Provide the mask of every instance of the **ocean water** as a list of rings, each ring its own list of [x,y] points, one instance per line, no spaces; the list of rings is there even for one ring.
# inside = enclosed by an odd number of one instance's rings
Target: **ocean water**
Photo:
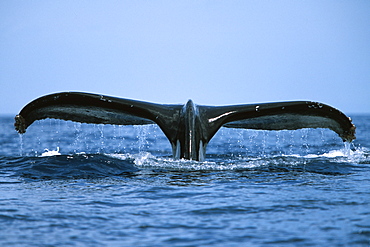
[[[211,141],[207,149],[206,162],[198,162],[172,159],[170,144],[156,125],[140,126],[120,126],[84,124],[49,119],[35,122],[22,137],[14,131],[12,116],[0,116],[0,246],[370,246],[370,115],[351,116],[357,128],[357,140],[346,146],[334,132],[323,129],[310,129],[291,131],[259,131],[235,129],[221,129]]]

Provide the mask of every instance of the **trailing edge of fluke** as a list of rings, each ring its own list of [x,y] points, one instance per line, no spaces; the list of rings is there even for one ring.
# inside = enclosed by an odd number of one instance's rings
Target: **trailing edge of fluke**
[[[222,127],[264,130],[293,130],[303,128],[328,128],[335,132],[345,141],[351,142],[355,137],[355,127],[347,116],[337,109],[322,103],[307,101],[301,101],[266,103],[223,106],[210,106],[196,105],[190,99],[185,105],[171,104],[159,104],[81,92],[63,92],[43,96],[34,100],[25,106],[15,118],[15,129],[20,133],[25,133],[26,130],[34,121],[49,118],[68,120],[84,123],[126,125],[134,125],[157,124],[164,133],[172,145],[173,155],[175,159],[181,158],[200,161],[204,160],[207,145],[216,132]]]

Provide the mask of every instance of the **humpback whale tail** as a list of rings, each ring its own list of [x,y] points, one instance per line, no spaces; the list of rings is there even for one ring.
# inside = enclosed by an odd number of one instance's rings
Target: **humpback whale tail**
[[[68,120],[84,123],[124,125],[134,125],[157,124],[171,143],[173,152],[173,157],[194,160],[204,160],[207,145],[216,132],[222,127],[267,130],[293,130],[303,128],[329,128],[338,134],[343,140],[349,142],[355,139],[355,127],[347,116],[340,111],[330,106],[321,103],[308,101],[298,101],[224,106],[209,106],[195,105],[190,99],[185,105],[165,104],[158,104],[88,93],[76,92],[64,92],[43,96],[27,104],[15,118],[15,129],[20,133],[25,133],[26,130],[34,121],[49,118]]]

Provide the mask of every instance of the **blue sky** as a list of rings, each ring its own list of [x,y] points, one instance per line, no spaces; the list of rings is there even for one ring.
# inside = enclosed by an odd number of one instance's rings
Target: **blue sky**
[[[327,103],[347,113],[370,113],[370,1],[220,1],[216,0],[196,1],[0,1],[0,114],[15,114],[28,102],[42,95],[62,91],[85,91],[161,103],[184,103],[190,98],[197,104],[216,105],[294,100],[312,100]]]

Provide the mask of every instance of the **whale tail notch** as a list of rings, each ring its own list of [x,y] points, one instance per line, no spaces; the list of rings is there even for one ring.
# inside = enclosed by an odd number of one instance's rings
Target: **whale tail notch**
[[[35,121],[48,118],[67,120],[84,123],[126,125],[134,125],[157,124],[171,143],[174,157],[195,160],[203,160],[207,144],[218,130],[222,127],[267,130],[293,130],[303,128],[328,128],[334,131],[345,141],[351,142],[355,137],[355,127],[347,116],[335,108],[321,103],[308,101],[298,101],[224,106],[209,106],[195,105],[190,99],[186,105],[166,104],[159,104],[88,93],[76,92],[63,92],[43,96],[32,101],[25,106],[15,118],[15,129],[20,133],[25,133],[26,129]]]

